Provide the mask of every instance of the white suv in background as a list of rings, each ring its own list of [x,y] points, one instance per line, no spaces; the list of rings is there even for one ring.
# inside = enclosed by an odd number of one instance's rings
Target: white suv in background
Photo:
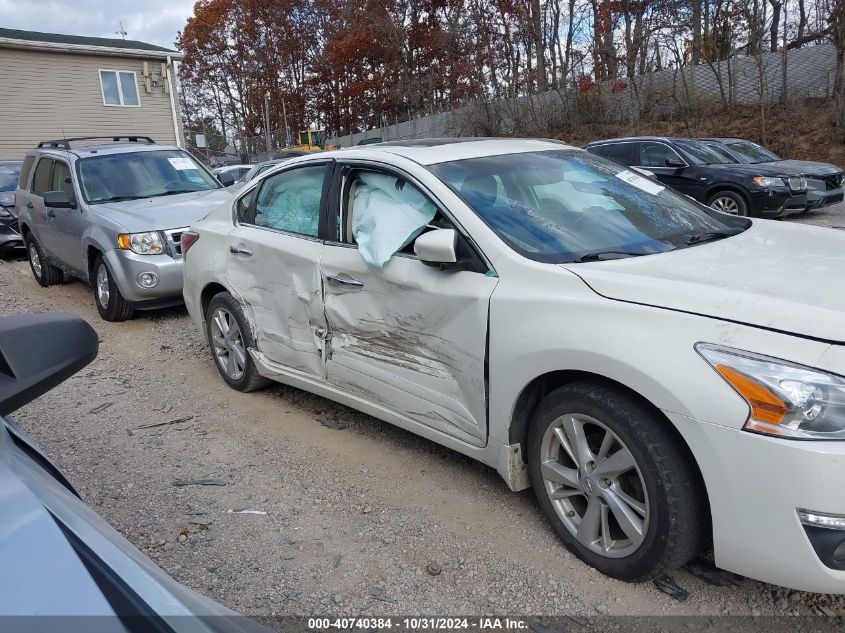
[[[298,158],[268,172],[183,235],[185,305],[208,339],[218,371],[231,387],[247,392],[275,380],[334,399],[494,466],[514,491],[532,485],[543,511],[566,546],[587,563],[613,577],[636,582],[666,573],[712,545],[717,566],[758,579],[808,591],[845,593],[845,267],[845,235],[835,231],[725,215],[704,206],[618,164],[559,143],[534,140],[451,139],[382,144]]]

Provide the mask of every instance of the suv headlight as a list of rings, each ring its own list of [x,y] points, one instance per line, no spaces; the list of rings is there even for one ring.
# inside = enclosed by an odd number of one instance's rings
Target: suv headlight
[[[0,206],[0,218],[4,218],[5,219],[14,217],[10,209],[7,208],[1,205]]]
[[[770,357],[699,342],[695,349],[750,405],[750,415],[743,428],[747,430],[785,438],[820,440],[845,440],[845,379],[837,375]]]
[[[160,232],[143,232],[145,233],[127,234],[121,234],[117,237],[120,248],[131,251],[138,254],[151,255],[160,254],[165,252],[165,244]]]
[[[762,188],[781,188],[787,186],[787,184],[782,178],[762,176],[754,176],[753,180],[755,184]]]

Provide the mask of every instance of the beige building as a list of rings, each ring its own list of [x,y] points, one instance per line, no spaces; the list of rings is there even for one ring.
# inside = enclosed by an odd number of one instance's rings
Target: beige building
[[[51,34],[0,28],[0,159],[21,159],[25,152],[44,140],[73,137],[135,134],[149,136],[159,143],[182,145],[181,121],[174,66],[182,53],[137,41]]]

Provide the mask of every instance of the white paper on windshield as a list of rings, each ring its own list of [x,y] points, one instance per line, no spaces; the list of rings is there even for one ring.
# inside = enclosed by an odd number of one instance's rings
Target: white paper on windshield
[[[649,180],[629,170],[625,170],[615,175],[616,177],[652,195],[656,195],[665,189],[665,187]]]
[[[192,170],[196,169],[196,165],[189,158],[181,157],[172,157],[167,159],[175,170]]]

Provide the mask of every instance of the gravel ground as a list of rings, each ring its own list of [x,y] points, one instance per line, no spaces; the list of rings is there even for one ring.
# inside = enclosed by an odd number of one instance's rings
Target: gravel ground
[[[229,390],[218,376],[203,340],[182,308],[141,314],[129,323],[109,324],[98,318],[89,289],[80,282],[39,289],[24,261],[0,261],[0,314],[64,310],[80,315],[97,328],[101,341],[99,357],[81,373],[17,413],[15,419],[62,468],[92,507],[177,580],[233,609],[250,615],[375,614],[711,615],[738,614],[845,615],[845,599],[793,592],[747,579],[738,587],[711,587],[682,569],[674,578],[691,593],[685,602],[675,601],[650,583],[635,585],[610,580],[578,561],[559,543],[535,507],[530,491],[512,494],[493,470],[399,429],[316,396],[279,385],[251,395]],[[845,229],[845,205],[798,219]],[[174,480],[217,478],[226,485],[174,485]],[[185,421],[148,428],[138,427],[179,419]],[[328,420],[339,423],[339,430],[320,424]]]

